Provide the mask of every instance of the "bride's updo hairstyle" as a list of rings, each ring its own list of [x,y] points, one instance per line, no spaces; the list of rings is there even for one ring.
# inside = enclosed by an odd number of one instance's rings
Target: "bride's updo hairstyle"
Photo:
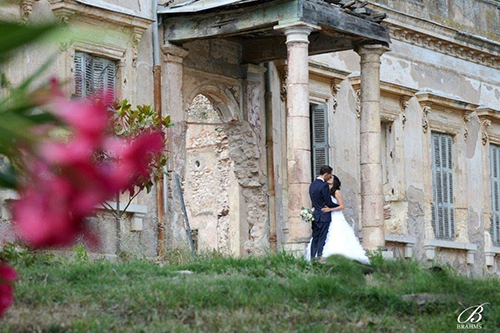
[[[341,181],[339,179],[336,175],[333,175],[333,185],[331,189],[331,195],[335,196],[335,192],[338,190],[340,190],[341,185]]]

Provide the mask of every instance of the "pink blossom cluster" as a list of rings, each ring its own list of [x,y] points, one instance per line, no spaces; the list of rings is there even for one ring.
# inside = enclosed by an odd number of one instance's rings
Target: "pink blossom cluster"
[[[15,270],[6,264],[0,262],[0,318],[5,311],[13,302],[13,288],[12,283],[18,278]]]
[[[70,245],[82,234],[92,238],[85,225],[84,218],[94,213],[97,206],[119,192],[132,187],[141,179],[149,176],[150,165],[156,155],[162,153],[164,138],[162,131],[151,131],[130,139],[119,138],[109,133],[110,118],[105,98],[74,101],[67,100],[56,94],[51,98],[48,106],[52,113],[66,124],[71,134],[68,140],[46,139],[37,144],[34,155],[26,160],[28,180],[20,190],[20,198],[13,206],[13,217],[16,233],[21,240],[35,248],[57,247]],[[100,158],[104,153],[109,158]]]

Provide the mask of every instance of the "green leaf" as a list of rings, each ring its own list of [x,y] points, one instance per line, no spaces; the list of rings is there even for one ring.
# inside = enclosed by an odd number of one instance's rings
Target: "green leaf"
[[[0,172],[0,188],[3,188],[16,189],[18,185],[17,180],[16,174],[14,168],[11,167],[13,166],[7,165],[9,166],[4,166]]]
[[[25,25],[9,22],[0,22],[0,60],[6,59],[7,54],[18,48],[40,39],[46,36],[51,32],[55,31],[58,26],[53,24],[32,26],[30,25]]]

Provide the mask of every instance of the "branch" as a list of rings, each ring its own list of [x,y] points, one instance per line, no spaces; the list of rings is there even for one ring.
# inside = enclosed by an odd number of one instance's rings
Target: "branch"
[[[139,191],[133,195],[129,200],[125,207],[124,208],[121,212],[120,215],[120,217],[125,213],[127,209],[135,198],[136,198],[141,191]]]
[[[112,214],[115,218],[119,218],[120,217],[116,212],[115,208],[114,208],[106,202],[102,202],[101,205],[106,211]]]

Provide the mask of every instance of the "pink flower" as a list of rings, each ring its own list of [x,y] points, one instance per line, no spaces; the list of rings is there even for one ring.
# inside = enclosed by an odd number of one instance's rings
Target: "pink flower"
[[[11,284],[18,278],[16,271],[5,263],[0,263],[0,317],[3,315],[7,308],[11,306],[13,302],[13,288]]]
[[[89,100],[83,101],[67,101],[56,95],[52,104],[55,114],[67,123],[73,134],[66,142],[49,140],[41,142],[29,166],[29,181],[20,190],[21,198],[12,206],[16,232],[20,239],[34,247],[54,247],[71,245],[81,233],[88,233],[84,218],[94,213],[97,206],[121,191],[131,188],[141,179],[149,177],[150,166],[156,155],[163,151],[163,132],[149,132],[129,140],[117,138],[107,133],[109,118],[106,103]],[[96,158],[105,151],[110,158]]]
[[[3,281],[12,282],[16,280],[17,280],[18,276],[16,271],[11,267],[6,264],[2,263],[0,265],[0,281]]]
[[[91,99],[75,101],[69,101],[63,98],[56,98],[53,104],[53,111],[55,115],[60,117],[76,130],[76,135],[84,135],[97,141],[103,137],[109,122],[109,115],[107,111],[107,105],[95,99]]]
[[[149,167],[154,156],[160,154],[163,149],[164,136],[163,133],[157,131],[155,132],[145,133],[140,136],[116,149],[115,153],[119,158],[116,173],[115,171],[114,181],[125,184],[125,189],[135,185],[140,178],[147,177],[150,169]]]

